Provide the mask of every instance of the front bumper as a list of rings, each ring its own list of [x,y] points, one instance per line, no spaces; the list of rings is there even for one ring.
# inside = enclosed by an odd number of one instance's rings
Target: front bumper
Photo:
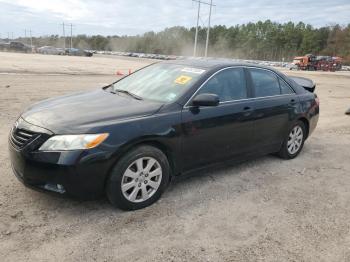
[[[28,187],[42,191],[49,191],[63,195],[67,195],[82,199],[94,199],[104,194],[104,186],[108,171],[112,164],[109,159],[108,154],[98,150],[88,150],[57,152],[49,152],[31,151],[27,149],[21,150],[16,149],[9,141],[9,151],[12,168],[18,180]]]

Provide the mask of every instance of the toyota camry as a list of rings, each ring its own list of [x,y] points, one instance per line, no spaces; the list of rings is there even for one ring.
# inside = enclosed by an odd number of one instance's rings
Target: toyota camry
[[[314,92],[315,86],[311,79],[293,77],[289,77],[274,69],[252,64],[234,63],[226,60],[206,59],[191,59],[156,63],[139,70],[107,86],[93,91],[78,93],[50,99],[35,104],[22,113],[14,125],[9,136],[9,151],[14,174],[26,186],[43,191],[89,199],[105,195],[113,205],[125,210],[133,210],[146,207],[158,200],[172,178],[211,165],[274,153],[284,159],[294,159],[301,151],[305,141],[311,134],[317,125],[319,113],[319,100]]]

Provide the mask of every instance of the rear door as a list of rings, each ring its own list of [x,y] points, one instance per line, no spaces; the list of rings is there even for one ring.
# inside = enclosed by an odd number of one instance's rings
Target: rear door
[[[252,87],[255,102],[254,105],[255,110],[254,115],[254,126],[255,132],[254,136],[255,146],[257,150],[278,150],[290,125],[290,121],[294,119],[297,105],[298,99],[293,89],[281,78],[275,73],[267,69],[253,68],[249,68],[250,83]]]
[[[246,79],[246,73],[244,69],[236,67],[224,69],[214,75],[200,88],[194,96],[204,93],[211,93],[219,96],[220,102],[219,106],[197,107],[192,107],[189,101],[189,105],[184,107],[182,113],[182,118],[184,134],[182,141],[183,163],[183,169],[187,170],[192,168],[227,159],[239,154],[249,151],[252,145],[253,125],[252,121],[253,111],[253,101],[249,100],[251,94],[247,88]]]

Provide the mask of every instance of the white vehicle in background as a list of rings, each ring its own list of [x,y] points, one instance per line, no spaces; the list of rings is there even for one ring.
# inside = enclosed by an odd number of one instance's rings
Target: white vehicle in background
[[[350,66],[342,66],[342,71],[350,71]]]
[[[287,65],[286,64],[286,68],[288,68],[290,70],[299,70],[298,66],[296,64],[292,63],[291,63]]]
[[[56,55],[64,55],[65,53],[63,48],[58,48],[51,46],[44,46],[39,48],[38,47],[37,52],[41,54]]]

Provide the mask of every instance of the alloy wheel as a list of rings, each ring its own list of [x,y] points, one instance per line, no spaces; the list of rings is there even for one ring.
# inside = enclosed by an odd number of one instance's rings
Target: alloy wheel
[[[290,132],[287,144],[288,153],[292,155],[296,154],[298,152],[302,145],[303,141],[303,136],[304,136],[302,128],[299,126],[295,126]]]
[[[157,160],[151,157],[141,157],[134,161],[129,166],[125,171],[122,178],[121,185],[122,192],[125,198],[131,202],[138,203],[145,201],[154,195],[157,191],[161,183],[162,179],[162,170],[161,166]]]

